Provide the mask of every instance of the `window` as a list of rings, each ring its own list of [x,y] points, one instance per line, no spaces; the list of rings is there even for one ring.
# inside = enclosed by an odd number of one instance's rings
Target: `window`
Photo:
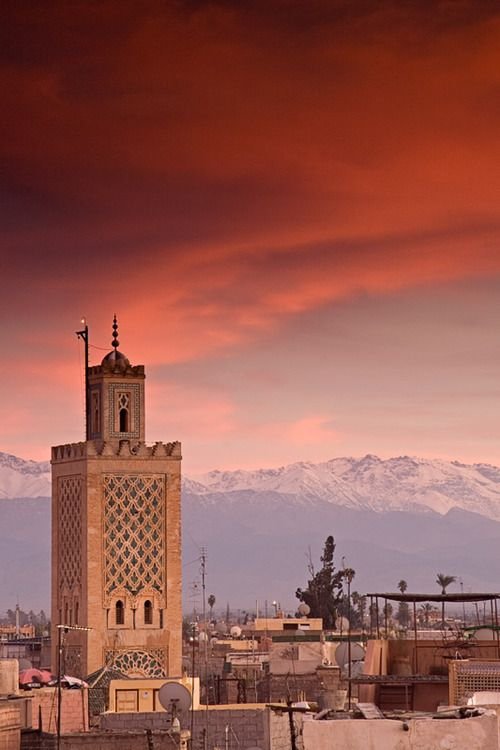
[[[144,604],[144,624],[147,625],[152,625],[153,623],[153,608],[151,600],[147,600]]]
[[[116,602],[115,609],[115,623],[118,625],[123,625],[124,623],[124,606],[123,601],[119,600]]]
[[[79,623],[79,604],[77,601],[75,604],[75,624],[78,625]]]
[[[100,434],[100,396],[99,391],[93,389],[92,394],[91,421],[91,430],[92,434]]]
[[[117,402],[119,419],[119,432],[130,432],[130,393],[126,392],[118,392]]]

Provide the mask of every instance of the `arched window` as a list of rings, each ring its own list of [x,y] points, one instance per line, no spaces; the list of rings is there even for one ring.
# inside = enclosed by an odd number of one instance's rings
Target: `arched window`
[[[115,609],[115,621],[117,625],[123,625],[124,623],[124,606],[123,601],[119,600],[116,602]]]
[[[75,604],[75,624],[78,625],[79,623],[79,604],[77,601]]]
[[[128,414],[128,410],[123,408],[121,408],[119,414],[119,420],[120,432],[129,432],[128,419],[129,415]]]
[[[148,625],[152,625],[153,623],[153,608],[152,603],[150,600],[146,600],[144,604],[144,624]]]
[[[119,392],[117,397],[117,401],[119,422],[119,431],[125,433],[130,431],[130,394],[127,392]]]

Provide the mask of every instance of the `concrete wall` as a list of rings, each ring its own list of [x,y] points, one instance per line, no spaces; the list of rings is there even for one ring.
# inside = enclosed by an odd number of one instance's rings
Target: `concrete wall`
[[[290,750],[291,744],[291,730],[288,714],[279,714],[270,710],[269,717],[269,750]],[[302,733],[303,717],[301,714],[294,714],[293,721],[297,750],[304,750]]]
[[[15,695],[19,694],[19,663],[17,659],[12,658],[0,658],[0,696]]]
[[[402,722],[387,720],[313,721],[303,721],[303,750],[377,750],[498,750],[498,732],[496,715],[492,713],[481,717],[461,720],[453,719],[449,720],[415,719],[408,722],[408,731],[404,730]]]

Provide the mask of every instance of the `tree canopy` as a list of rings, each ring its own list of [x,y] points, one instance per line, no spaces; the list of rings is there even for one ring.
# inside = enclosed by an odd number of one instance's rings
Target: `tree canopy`
[[[327,629],[334,629],[337,613],[337,609],[343,598],[343,582],[346,571],[342,570],[336,571],[333,560],[335,549],[334,537],[330,535],[326,539],[321,559],[321,567],[316,573],[310,554],[309,558],[308,569],[310,577],[305,589],[300,588],[296,589],[296,597],[310,607],[310,617],[323,618],[323,627]],[[353,569],[348,569],[352,579],[354,573]]]

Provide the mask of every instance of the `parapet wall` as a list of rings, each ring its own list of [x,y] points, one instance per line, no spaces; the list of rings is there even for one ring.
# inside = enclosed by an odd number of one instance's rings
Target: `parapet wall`
[[[170,457],[175,458],[181,458],[181,444],[177,441],[165,443],[159,441],[150,446],[143,442],[128,440],[92,440],[84,442],[73,443],[52,447],[52,461],[69,461],[77,459],[90,458],[129,457],[150,459]]]

